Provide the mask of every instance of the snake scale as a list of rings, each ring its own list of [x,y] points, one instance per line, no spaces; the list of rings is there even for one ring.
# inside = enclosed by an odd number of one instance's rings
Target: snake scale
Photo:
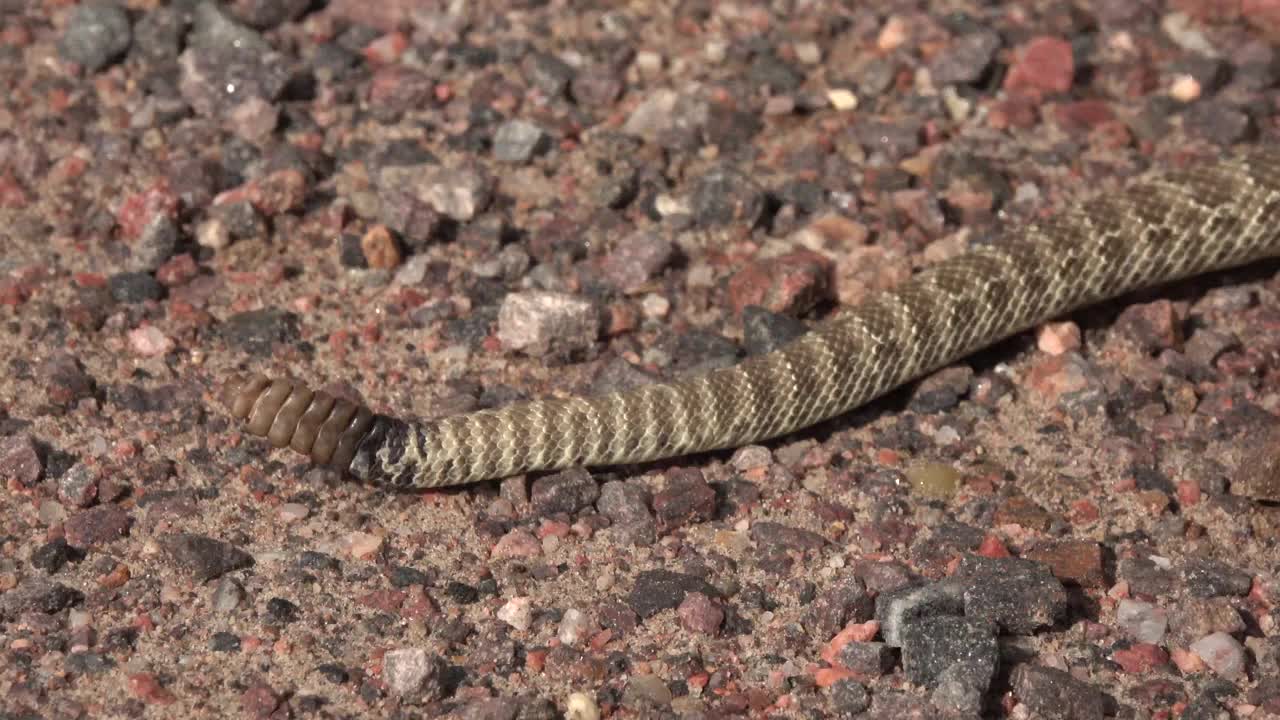
[[[1076,202],[1052,216],[1007,233],[999,241],[933,265],[894,288],[835,315],[777,350],[689,379],[596,396],[538,400],[427,421],[408,421],[382,415],[290,380],[254,376],[233,378],[224,385],[223,400],[233,415],[247,420],[247,430],[344,470],[358,479],[407,489],[449,486],[536,470],[639,462],[746,444],[785,434],[843,413],[972,352],[1073,309],[1139,289],[1280,254],[1280,148],[1260,147],[1180,170],[1138,176],[1119,191]]]

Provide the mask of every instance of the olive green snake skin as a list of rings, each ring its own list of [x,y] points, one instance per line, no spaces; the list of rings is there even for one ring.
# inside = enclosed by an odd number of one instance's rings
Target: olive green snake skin
[[[357,478],[410,489],[448,486],[538,470],[632,463],[751,443],[785,434],[851,410],[895,388],[1013,334],[1087,304],[1184,277],[1280,255],[1280,149],[1262,147],[1187,169],[1139,177],[1117,192],[1080,202],[992,243],[930,267],[893,289],[837,314],[782,348],[691,379],[598,396],[540,400],[429,421],[401,421],[310,390],[290,380],[231,379],[223,395],[233,415],[247,419],[250,431],[348,471]]]

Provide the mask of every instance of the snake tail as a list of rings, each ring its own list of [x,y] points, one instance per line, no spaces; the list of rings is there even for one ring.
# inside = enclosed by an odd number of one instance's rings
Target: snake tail
[[[412,489],[453,485],[537,470],[634,463],[747,444],[782,435],[844,413],[913,380],[1023,330],[1086,305],[1181,278],[1280,256],[1280,148],[1264,145],[1219,160],[1135,178],[1119,190],[1072,203],[1049,218],[1005,232],[998,240],[927,268],[894,288],[829,318],[787,345],[730,367],[670,383],[658,383],[618,393],[538,400],[427,421],[403,422],[289,381],[255,376],[230,382],[224,398],[232,414],[247,421],[248,430],[346,471],[359,479]]]

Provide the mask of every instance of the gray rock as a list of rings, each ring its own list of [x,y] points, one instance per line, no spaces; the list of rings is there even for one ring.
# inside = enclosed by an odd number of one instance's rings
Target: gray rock
[[[90,466],[77,461],[58,481],[58,500],[65,505],[76,507],[89,507],[97,498],[97,474]]]
[[[557,57],[546,52],[536,52],[529,55],[525,66],[526,74],[530,82],[549,97],[556,97],[564,94],[575,73],[573,67]]]
[[[183,533],[162,537],[160,543],[162,548],[178,566],[200,582],[219,577],[225,573],[252,565],[254,559],[248,553],[230,544],[205,536]]]
[[[942,616],[959,616],[964,614],[963,586],[955,582],[944,581],[926,585],[905,587],[883,593],[876,599],[876,617],[880,624],[882,638],[891,647],[901,647],[903,631],[908,623],[924,618]]]
[[[601,263],[601,278],[620,292],[630,292],[640,288],[664,269],[673,259],[675,252],[674,243],[651,230],[640,230],[620,239]]]
[[[117,664],[113,659],[94,652],[76,652],[67,656],[65,665],[68,671],[81,674],[94,675],[106,672],[114,668]]]
[[[965,557],[952,579],[963,584],[964,612],[967,617],[991,620],[1003,631],[1016,634],[1030,634],[1040,627],[1053,625],[1066,613],[1067,599],[1065,589],[1045,563],[1019,558],[990,558],[971,555]]]
[[[84,598],[79,591],[39,576],[28,578],[12,589],[0,594],[0,620],[14,618],[23,613],[34,612],[53,614],[78,603]]]
[[[894,649],[881,642],[850,642],[840,649],[837,659],[842,666],[854,672],[870,677],[875,677],[889,673],[897,662],[897,654]]]
[[[378,188],[398,189],[446,216],[462,222],[468,221],[487,208],[492,199],[493,179],[479,167],[450,168],[432,164],[383,167],[378,176]]]
[[[628,605],[642,618],[649,618],[664,610],[677,608],[681,604],[688,593],[698,592],[710,597],[720,597],[720,592],[703,578],[699,576],[666,570],[651,570],[642,572],[637,576],[634,587],[627,600]]]
[[[215,611],[224,614],[232,612],[242,603],[245,597],[245,591],[242,585],[233,578],[224,576],[219,580],[212,597],[212,606]]]
[[[624,691],[621,700],[622,707],[644,714],[648,711],[668,707],[673,699],[670,690],[662,679],[654,675],[636,675],[630,678]]]
[[[969,84],[977,82],[982,78],[990,66],[1001,43],[999,33],[983,30],[964,35],[958,38],[931,59],[929,66],[930,74],[935,85]]]
[[[527,291],[507,294],[498,312],[497,337],[507,349],[527,352],[532,355],[547,354],[554,349],[571,352],[587,349],[594,343],[598,333],[598,315],[593,303],[573,295],[549,291]]]
[[[907,624],[902,631],[902,662],[905,675],[911,682],[933,688],[941,681],[960,683],[985,693],[997,668],[999,655],[994,626],[985,620],[946,616],[936,616],[917,619]]]
[[[127,304],[140,303],[149,300],[160,300],[164,295],[164,288],[148,271],[118,273],[110,277],[108,281],[111,294],[116,301]]]
[[[871,705],[871,697],[866,687],[855,680],[846,678],[839,680],[831,686],[830,701],[833,709],[842,717],[850,717],[860,715],[866,711]]]
[[[748,355],[752,356],[768,353],[807,333],[807,327],[800,321],[789,316],[773,312],[755,305],[748,305],[742,311],[743,320],[744,346]]]
[[[424,648],[400,648],[387,651],[383,659],[383,679],[394,693],[423,700],[438,700],[443,694],[443,678],[445,667],[444,661],[438,656],[430,654]]]
[[[548,476],[540,477],[532,483],[531,502],[535,511],[544,516],[560,513],[572,514],[595,503],[600,494],[600,486],[588,472],[580,468],[575,468]]]
[[[764,521],[753,524],[750,531],[752,540],[764,551],[775,552],[815,552],[823,548],[827,543],[826,539],[814,532],[770,521]]]
[[[25,432],[0,439],[0,480],[12,481],[23,487],[30,487],[39,480],[43,471],[43,466],[33,438]]]
[[[539,126],[529,122],[517,119],[505,122],[496,130],[493,141],[493,153],[495,158],[501,161],[518,164],[527,162],[537,153],[546,147],[547,135]]]
[[[68,562],[81,554],[67,543],[64,538],[57,538],[42,545],[31,553],[30,562],[32,566],[42,570],[48,574],[53,574],[57,572]]]
[[[1014,691],[1020,702],[1026,706],[1033,716],[1047,720],[1100,720],[1106,715],[1106,697],[1097,687],[1077,679],[1070,674],[1058,669],[1040,666],[1023,665],[1014,669],[1011,679]]]
[[[938,678],[930,698],[932,703],[940,709],[952,713],[976,716],[982,710],[983,700],[986,689],[985,685],[979,688],[980,679],[975,683],[975,674],[969,666],[957,662],[944,670]]]
[[[174,255],[179,242],[179,227],[174,217],[164,212],[158,212],[153,214],[142,228],[140,234],[131,247],[131,253],[127,263],[130,269],[140,271],[155,271]]]
[[[1194,596],[1204,598],[1227,596],[1243,597],[1251,591],[1253,579],[1251,574],[1219,561],[1207,559],[1195,559],[1187,562],[1183,569],[1183,574],[1187,584],[1187,591]]]
[[[62,36],[58,43],[58,50],[63,58],[81,65],[89,72],[96,72],[124,54],[133,39],[128,16],[122,8],[112,2],[92,2],[75,7],[70,14]]]
[[[696,522],[708,521],[714,518],[716,513],[716,492],[706,480],[701,470],[690,468],[673,470],[668,473],[665,487],[654,496],[653,503],[654,513],[662,529],[669,529]]]
[[[763,188],[754,179],[735,169],[724,167],[711,170],[697,180],[690,200],[692,213],[695,221],[704,226],[739,225],[746,227],[754,226],[760,219],[765,208],[765,194]]]
[[[806,612],[804,623],[812,638],[823,640],[833,637],[848,623],[860,623],[868,621],[874,615],[875,605],[873,597],[869,594],[863,581],[856,577],[843,577],[819,593]],[[849,643],[863,645],[870,643]]]
[[[198,5],[194,14],[194,30],[191,34],[188,47],[179,58],[180,77],[179,90],[183,98],[200,115],[212,118],[223,118],[238,106],[252,98],[270,102],[277,98],[290,79],[290,63],[257,32],[232,20],[223,14],[214,3],[204,2]]]
[[[638,484],[619,481],[613,481],[603,484],[596,508],[613,523],[613,530],[622,534],[627,542],[642,546],[650,544],[656,539],[656,522],[650,510],[650,495],[646,488]]]
[[[245,351],[255,355],[268,356],[272,353],[276,344],[283,344],[297,341],[299,337],[299,321],[297,316],[290,312],[270,307],[258,310],[242,312],[228,318],[219,328],[219,335],[227,342],[238,346]]]

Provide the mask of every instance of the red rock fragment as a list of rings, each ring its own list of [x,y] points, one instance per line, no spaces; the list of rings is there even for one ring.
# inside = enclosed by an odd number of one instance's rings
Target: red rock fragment
[[[116,216],[122,238],[128,242],[140,238],[145,230],[161,217],[171,220],[176,219],[179,202],[178,198],[170,189],[167,182],[161,180],[144,191],[127,195],[118,210]]]
[[[1054,109],[1053,115],[1057,122],[1067,130],[1080,131],[1090,131],[1108,122],[1115,120],[1116,116],[1109,103],[1103,100],[1095,99],[1088,99],[1060,105]]]
[[[1025,558],[1045,563],[1049,566],[1055,577],[1065,582],[1071,582],[1087,588],[1100,588],[1105,586],[1106,579],[1101,545],[1095,542],[1071,540],[1065,540],[1033,549],[1024,554]]]
[[[775,313],[795,315],[805,312],[830,295],[833,265],[829,258],[808,250],[797,250],[775,258],[753,262],[733,276],[728,283],[729,304],[739,315],[747,305],[756,305]]]
[[[181,253],[171,258],[158,268],[156,272],[156,279],[164,285],[172,287],[184,284],[194,278],[198,271],[198,267],[189,253]]]
[[[176,697],[161,685],[155,675],[148,673],[136,673],[128,676],[127,681],[130,692],[145,703],[159,705],[169,705],[176,702]]]
[[[1169,656],[1167,652],[1158,646],[1147,643],[1136,643],[1129,648],[1115,651],[1112,655],[1112,660],[1122,667],[1127,673],[1144,673],[1169,663]]]
[[[1258,428],[1241,440],[1240,447],[1245,451],[1232,482],[1231,489],[1234,494],[1242,495],[1265,501],[1280,502],[1280,422],[1263,428]]]
[[[30,201],[27,193],[11,173],[0,174],[0,208],[11,209],[20,209],[26,207]]]
[[[1041,36],[1033,39],[1019,49],[1005,79],[1004,89],[1010,93],[1038,99],[1046,95],[1065,93],[1071,88],[1075,72],[1072,48],[1070,43],[1060,38]]]
[[[360,605],[387,613],[393,613],[400,609],[407,598],[407,592],[398,590],[385,589],[373,591],[362,596],[357,600]]]
[[[256,720],[277,717],[288,717],[289,715],[286,705],[282,702],[282,698],[269,686],[264,684],[258,684],[251,687],[241,695],[241,707],[246,717]]]
[[[124,536],[132,522],[132,518],[117,505],[107,504],[80,511],[66,520],[65,525],[66,540],[71,545],[78,548],[87,548],[103,544]]]

